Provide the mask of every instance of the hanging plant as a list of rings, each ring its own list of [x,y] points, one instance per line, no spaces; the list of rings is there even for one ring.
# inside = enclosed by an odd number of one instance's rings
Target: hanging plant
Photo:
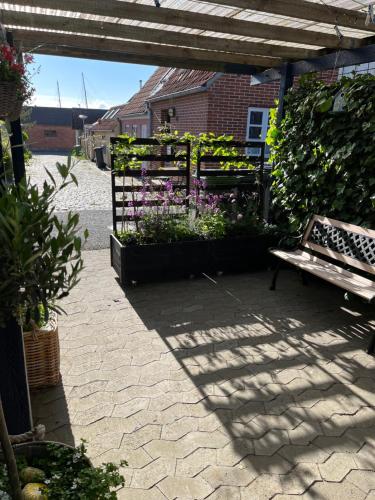
[[[23,103],[27,101],[32,95],[34,91],[30,79],[30,74],[27,66],[33,62],[33,57],[29,54],[25,54],[22,59],[15,48],[10,46],[6,43],[0,44],[0,119],[15,121],[20,115]]]

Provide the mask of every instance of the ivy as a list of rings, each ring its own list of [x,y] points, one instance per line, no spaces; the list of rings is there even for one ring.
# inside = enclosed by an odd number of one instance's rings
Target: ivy
[[[346,77],[328,86],[311,75],[301,78],[298,87],[292,89],[286,98],[286,116],[277,127],[275,109],[271,114],[271,124],[266,142],[271,146],[273,166],[273,213],[275,221],[290,232],[301,233],[309,217],[315,213],[366,227],[375,227],[375,76],[364,74],[350,78]],[[333,112],[334,99],[340,91],[344,96],[344,110],[340,112]]]

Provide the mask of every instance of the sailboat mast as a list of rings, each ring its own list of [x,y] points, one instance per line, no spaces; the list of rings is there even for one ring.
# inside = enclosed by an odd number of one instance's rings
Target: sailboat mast
[[[82,80],[84,95],[84,97],[86,109],[88,109],[88,104],[86,88],[84,76],[83,71],[82,73]]]
[[[57,79],[57,92],[59,105],[60,109],[62,107],[61,102],[61,98],[60,91],[59,82]]]

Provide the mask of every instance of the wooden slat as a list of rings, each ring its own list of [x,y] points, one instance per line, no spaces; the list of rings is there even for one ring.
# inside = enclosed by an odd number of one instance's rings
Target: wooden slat
[[[320,278],[346,290],[371,302],[375,297],[375,283],[372,281],[356,274],[350,272],[342,268],[311,255],[306,252],[300,251],[291,252],[280,250],[271,250],[272,254],[290,263],[303,270],[311,273]]]
[[[70,0],[14,0],[11,4],[26,6],[26,5],[48,9],[57,9],[74,12],[78,10],[83,13],[107,17],[109,15],[114,18],[131,19],[153,23],[163,24],[237,35],[299,43],[331,48],[352,48],[362,46],[366,41],[350,37],[338,38],[335,33],[327,34],[316,31],[300,29],[241,20],[225,17],[167,8],[155,8],[154,6],[115,0]]]
[[[146,177],[158,177],[162,178],[169,177],[186,177],[188,173],[186,169],[166,169],[162,169],[152,170],[151,169],[147,170],[147,174]],[[122,177],[126,176],[133,177],[140,177],[143,175],[140,169],[127,169],[124,171],[117,171],[113,173],[117,177]]]
[[[260,67],[257,66],[215,62],[211,61],[200,61],[174,57],[172,53],[170,57],[165,57],[153,55],[138,55],[119,52],[89,49],[83,49],[79,47],[72,47],[61,45],[54,45],[42,44],[36,46],[32,43],[27,44],[23,43],[24,52],[31,51],[36,54],[38,54],[94,60],[99,60],[117,62],[179,68],[186,69],[194,69],[206,71],[219,72],[234,74],[239,74],[250,75],[258,72]]]
[[[154,43],[181,46],[194,48],[246,54],[294,59],[303,59],[318,56],[321,51],[290,47],[285,47],[278,45],[244,41],[200,35],[180,33],[170,30],[162,30],[121,24],[109,22],[103,22],[62,16],[27,13],[16,11],[2,11],[2,21],[5,26],[15,26],[42,29],[69,31],[76,33],[108,36]]]
[[[262,12],[310,21],[334,25],[371,32],[375,32],[375,24],[366,25],[366,13],[320,3],[303,0],[205,0],[205,2],[223,5]],[[363,6],[366,7],[365,2]]]
[[[124,192],[127,193],[144,191],[145,192],[156,192],[165,191],[165,187],[160,185],[152,185],[150,188],[142,186],[116,186],[116,192],[120,192],[120,193]],[[174,186],[173,186],[175,190],[183,190],[187,189],[186,184],[174,184]]]
[[[136,208],[145,206],[144,201],[140,200],[135,200],[119,201],[117,200],[114,205],[118,208],[129,208],[136,207]],[[147,199],[147,208],[159,206],[161,206],[164,202],[163,200],[151,199]],[[171,205],[168,206],[171,208],[182,207],[186,205],[186,202],[179,204]]]
[[[234,169],[230,170],[206,169],[201,169],[200,172],[200,178],[209,177],[224,177],[247,176],[255,176],[255,170],[250,170]]]
[[[245,155],[232,156],[218,155],[202,155],[199,159],[203,162],[223,162],[221,161],[230,162],[234,162],[238,161],[249,162],[254,161],[254,157],[250,157]],[[231,147],[230,145],[227,147]]]
[[[242,54],[231,54],[223,52],[200,50],[188,48],[121,40],[63,33],[55,33],[43,31],[20,29],[13,29],[15,39],[25,43],[38,45],[44,43],[69,46],[99,50],[115,51],[138,55],[152,55],[164,57],[170,57],[171,53],[178,58],[191,60],[219,62],[241,64],[252,64],[265,67],[272,67],[280,64],[281,59]]]

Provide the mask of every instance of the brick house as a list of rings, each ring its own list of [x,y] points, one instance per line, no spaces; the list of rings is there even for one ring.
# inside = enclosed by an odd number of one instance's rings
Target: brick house
[[[110,138],[122,133],[142,137],[148,137],[157,131],[159,127],[167,125],[173,130],[177,130],[181,133],[188,132],[194,133],[209,132],[232,135],[238,140],[264,141],[267,132],[270,108],[274,107],[279,91],[279,81],[255,86],[251,86],[251,77],[247,75],[236,75],[197,70],[189,70],[170,68],[158,68],[139,91],[125,104],[111,108],[91,129],[93,144],[97,146],[104,145],[107,165],[110,161],[109,148]],[[337,80],[338,71],[330,71],[321,75],[327,81]]]
[[[224,74],[198,70],[187,70],[171,68],[158,68],[145,84],[122,109],[120,113],[120,118],[125,127],[122,131],[143,137],[142,129],[136,127],[135,114],[131,114],[128,110],[133,110],[132,103],[136,104],[138,112],[137,119],[142,119],[142,125],[145,131],[148,122],[148,129],[154,133],[161,126],[167,124],[171,130],[177,130],[181,133],[187,132],[198,133],[211,131],[217,134],[224,134],[233,135],[236,140],[264,141],[267,133],[269,114],[270,108],[274,107],[279,91],[279,81],[255,86],[250,85],[251,77],[247,75]],[[327,81],[337,80],[337,71],[329,71],[321,75]]]
[[[76,134],[72,127],[72,108],[42,107],[35,106],[30,108],[27,114],[27,119],[26,128],[29,135],[28,148],[34,152],[61,152],[65,153],[71,151],[75,144],[76,138]]]
[[[99,109],[67,108],[34,106],[25,109],[25,125],[29,135],[28,146],[30,150],[34,152],[69,153],[78,142],[78,138],[83,129],[83,121],[78,116],[85,116],[85,123],[88,124],[92,123],[105,113],[105,110]]]

